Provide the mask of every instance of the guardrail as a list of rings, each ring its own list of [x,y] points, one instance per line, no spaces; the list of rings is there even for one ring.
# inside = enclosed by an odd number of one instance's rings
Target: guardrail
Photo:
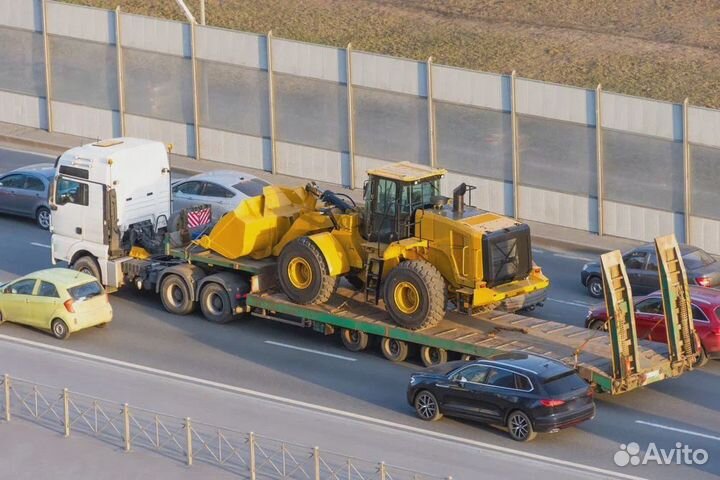
[[[95,397],[6,375],[1,380],[3,393],[0,403],[5,421],[9,422],[16,417],[34,422],[69,437],[73,433],[83,433],[123,448],[127,452],[140,448],[154,451],[192,466],[196,461],[219,467],[229,472],[254,480],[261,478],[322,480],[452,480],[452,478],[427,474],[379,462],[374,462],[314,447],[302,445],[195,421],[188,417],[182,418]]]

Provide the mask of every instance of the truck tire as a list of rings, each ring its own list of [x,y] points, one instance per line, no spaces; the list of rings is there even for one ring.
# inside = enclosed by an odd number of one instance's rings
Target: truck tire
[[[393,321],[402,327],[412,330],[418,330],[427,328],[437,325],[442,319],[445,313],[447,296],[445,282],[439,271],[431,263],[421,260],[404,261],[390,271],[384,285],[384,302]]]
[[[224,324],[234,320],[234,315],[230,298],[224,287],[217,283],[211,282],[204,285],[200,293],[200,307],[204,317],[211,322],[219,324]]]
[[[192,301],[189,288],[183,278],[175,274],[168,274],[162,281],[160,288],[160,292],[161,300],[166,311],[179,315],[186,315],[191,313],[195,307],[195,302]]]
[[[329,274],[329,268],[321,252],[312,240],[306,237],[301,237],[286,245],[278,259],[278,276],[283,292],[294,302],[300,304],[322,304],[328,301],[335,291],[338,283],[338,278]]]
[[[367,333],[357,330],[343,328],[340,333],[341,340],[346,349],[354,352],[358,352],[366,349],[369,342],[369,336]]]
[[[420,357],[422,362],[425,367],[429,367],[441,364],[446,363],[448,358],[448,354],[447,350],[441,348],[428,346],[422,346],[420,349]]]
[[[102,284],[100,268],[97,263],[93,257],[86,255],[80,257],[73,262],[71,268],[77,271],[90,275],[94,277]]]
[[[380,344],[381,351],[385,358],[393,362],[402,362],[407,359],[409,351],[409,347],[407,343],[403,341],[387,337],[383,337]]]

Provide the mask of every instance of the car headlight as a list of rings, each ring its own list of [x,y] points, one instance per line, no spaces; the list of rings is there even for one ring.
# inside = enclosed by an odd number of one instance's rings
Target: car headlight
[[[587,271],[589,267],[589,264],[584,264],[582,268],[582,271]]]
[[[410,384],[413,385],[417,383],[418,382],[418,378],[414,375],[410,377]]]

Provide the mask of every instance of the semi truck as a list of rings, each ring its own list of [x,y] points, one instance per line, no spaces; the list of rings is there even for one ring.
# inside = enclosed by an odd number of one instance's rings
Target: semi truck
[[[444,170],[402,162],[368,172],[361,206],[344,194],[321,190],[313,183],[297,187],[268,186],[261,195],[244,201],[233,211],[211,223],[207,205],[172,212],[168,152],[163,143],[133,138],[116,138],[70,149],[58,158],[50,202],[52,213],[52,261],[66,261],[70,267],[96,276],[110,291],[128,286],[157,293],[166,311],[185,316],[198,308],[209,322],[224,323],[248,315],[338,336],[348,350],[361,351],[376,343],[389,361],[403,361],[416,350],[423,364],[432,366],[452,358],[488,357],[508,351],[527,351],[569,363],[600,391],[619,393],[680,374],[694,365],[692,351],[675,348],[671,356],[668,345],[642,341],[625,332],[635,321],[618,314],[608,334],[517,314],[543,302],[550,282],[532,260],[530,232],[527,224],[469,206],[464,200],[473,188],[462,183],[454,190],[452,200],[439,195]],[[687,319],[679,314],[672,325],[687,338]]]

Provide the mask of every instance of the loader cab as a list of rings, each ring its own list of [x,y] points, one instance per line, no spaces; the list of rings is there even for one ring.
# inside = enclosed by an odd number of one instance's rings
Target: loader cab
[[[440,180],[447,171],[407,162],[398,162],[381,168],[368,171],[368,179],[364,187],[365,214],[364,237],[369,241],[388,243],[415,236],[415,211],[432,207],[436,197],[440,195]]]

